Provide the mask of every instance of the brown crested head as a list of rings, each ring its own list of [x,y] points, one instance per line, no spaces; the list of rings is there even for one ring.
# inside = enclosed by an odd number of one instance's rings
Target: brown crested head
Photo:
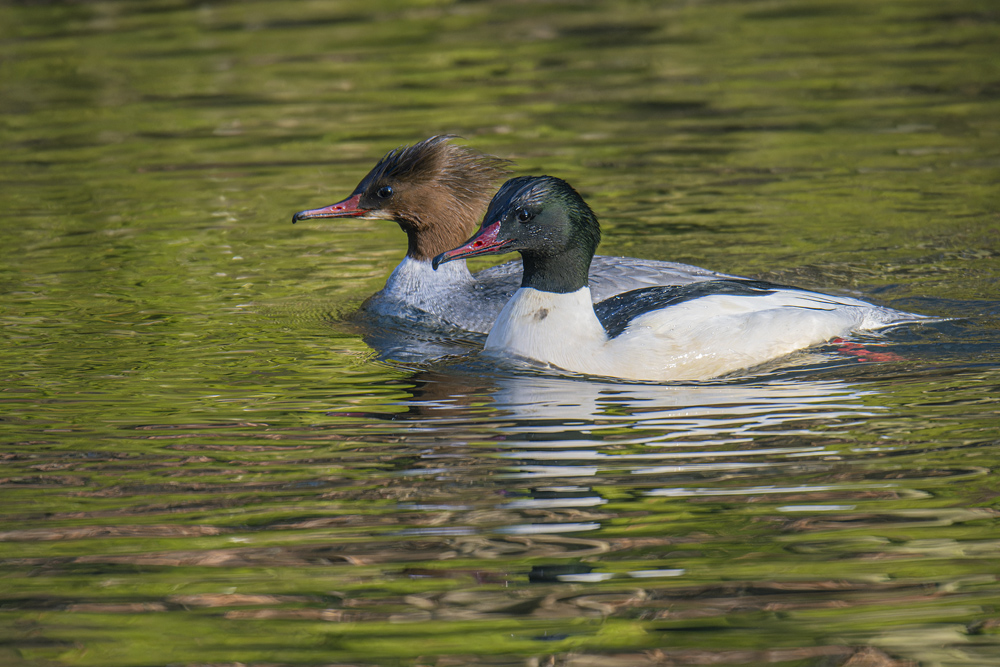
[[[500,180],[507,175],[509,161],[479,152],[465,146],[451,143],[452,135],[440,135],[431,137],[411,146],[401,147],[388,152],[359,184],[352,195],[357,217],[395,220],[408,235],[408,255],[414,259],[427,260],[464,242],[479,223]]]

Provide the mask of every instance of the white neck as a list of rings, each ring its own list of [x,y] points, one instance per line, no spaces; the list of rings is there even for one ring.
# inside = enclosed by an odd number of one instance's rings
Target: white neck
[[[463,283],[471,283],[473,279],[464,260],[458,260],[441,265],[437,270],[433,269],[430,261],[413,259],[407,255],[394,270],[388,278],[383,292],[387,293],[418,307],[429,305],[440,299],[439,290],[444,287],[450,288]]]

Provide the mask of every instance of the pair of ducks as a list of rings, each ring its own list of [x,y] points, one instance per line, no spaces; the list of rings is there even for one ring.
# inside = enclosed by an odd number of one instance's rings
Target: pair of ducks
[[[505,161],[450,142],[451,136],[438,136],[388,152],[345,200],[329,206],[295,213],[293,221],[322,218],[394,219],[408,235],[408,251],[381,291],[366,300],[363,308],[377,315],[441,324],[487,334],[485,353],[529,359],[573,372],[635,380],[702,380],[729,374],[850,333],[929,319],[924,316],[877,306],[855,299],[829,295],[714,272],[690,265],[623,257],[594,256],[601,237],[598,219],[580,195],[564,180],[548,176],[509,179],[489,201],[496,183],[507,174]],[[470,274],[465,258],[518,251],[523,259]],[[481,217],[482,225],[471,239],[466,238]]]

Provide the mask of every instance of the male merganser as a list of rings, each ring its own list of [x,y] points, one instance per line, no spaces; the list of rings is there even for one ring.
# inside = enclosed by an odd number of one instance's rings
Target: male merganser
[[[510,262],[471,274],[462,260],[435,272],[431,267],[431,258],[462,243],[476,227],[499,180],[507,174],[508,161],[448,142],[452,135],[442,135],[389,151],[365,177],[346,200],[321,208],[301,211],[293,215],[293,222],[319,218],[387,219],[396,221],[409,238],[406,256],[391,274],[384,288],[366,301],[362,308],[373,314],[424,323],[431,322],[487,334],[498,314],[520,284],[521,261]],[[627,290],[654,285],[677,285],[731,276],[684,264],[632,258],[597,256],[592,263],[590,282],[594,298],[599,300]]]
[[[562,179],[546,176],[514,178],[506,182],[492,199],[481,228],[466,244],[433,258],[433,267],[457,259],[519,250],[524,268],[521,286],[501,312],[486,341],[485,352],[530,359],[573,372],[636,380],[703,380],[735,372],[855,331],[875,329],[930,318],[873,305],[856,299],[829,295],[749,279],[724,279],[682,285],[654,287],[625,292],[592,306],[587,270],[601,237],[597,217],[576,191]]]

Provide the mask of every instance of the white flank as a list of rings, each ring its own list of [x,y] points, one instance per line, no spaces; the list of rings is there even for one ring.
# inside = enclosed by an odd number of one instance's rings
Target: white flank
[[[526,288],[519,289],[500,315],[486,342],[486,350],[491,353],[524,357],[574,372],[636,380],[703,380],[747,368],[854,331],[873,329],[926,318],[845,298],[792,289],[781,289],[767,296],[709,295],[641,315],[619,336],[610,340],[593,311],[589,287],[569,294],[557,294]]]

